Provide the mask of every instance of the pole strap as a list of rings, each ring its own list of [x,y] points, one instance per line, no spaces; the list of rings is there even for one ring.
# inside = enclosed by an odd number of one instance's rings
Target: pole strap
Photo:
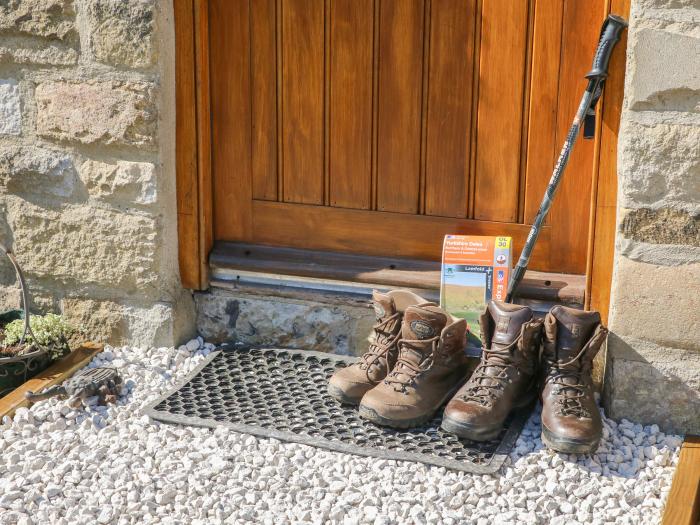
[[[605,79],[601,79],[596,82],[590,81],[595,84],[593,91],[593,95],[591,103],[585,114],[583,126],[583,135],[584,139],[593,139],[595,134],[596,122],[596,106],[601,96],[605,82]]]

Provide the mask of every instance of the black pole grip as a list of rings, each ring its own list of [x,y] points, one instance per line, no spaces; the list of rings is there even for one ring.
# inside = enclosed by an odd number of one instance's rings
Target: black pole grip
[[[598,46],[594,57],[592,69],[584,76],[591,80],[595,79],[602,80],[608,76],[608,66],[612,51],[615,45],[619,40],[622,32],[628,25],[627,21],[623,18],[617,15],[609,14],[602,27]]]

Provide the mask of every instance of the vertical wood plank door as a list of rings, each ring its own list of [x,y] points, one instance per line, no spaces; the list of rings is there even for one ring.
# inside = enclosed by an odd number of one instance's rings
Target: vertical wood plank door
[[[582,91],[595,48],[597,32],[605,14],[605,0],[601,0],[535,0],[209,0],[209,56],[211,111],[211,156],[215,239],[376,255],[439,260],[444,234],[509,235],[514,238],[516,257],[522,247]],[[581,141],[575,147],[556,202],[533,255],[532,269],[585,274],[594,144]]]

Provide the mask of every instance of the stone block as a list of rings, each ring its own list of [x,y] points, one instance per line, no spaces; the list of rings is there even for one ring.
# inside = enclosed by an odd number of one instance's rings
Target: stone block
[[[247,294],[231,291],[216,291],[212,293],[196,293],[195,298],[197,310],[197,330],[208,340],[214,342],[237,341],[246,343],[305,349],[347,355],[360,355],[366,350],[368,337],[374,320],[372,309],[338,304],[334,305],[316,301]]]
[[[66,298],[61,301],[61,314],[68,323],[81,331],[86,339],[96,342],[118,345],[122,343],[127,333],[127,325],[122,306],[115,302],[106,300],[102,301],[83,298]]]
[[[654,9],[665,10],[688,9],[688,8],[697,10],[700,9],[700,0],[635,0],[635,9]]]
[[[620,233],[629,239],[637,241],[655,244],[673,244],[700,247],[700,216],[693,216],[686,212],[670,209],[655,209],[642,208],[625,211],[620,226]]]
[[[21,132],[21,111],[19,86],[16,80],[12,79],[0,79],[0,134],[19,135]]]
[[[42,45],[34,44],[30,45],[22,39],[15,42],[10,38],[5,38],[0,46],[0,63],[30,64],[62,66],[68,66],[77,64],[78,58],[78,52],[73,48],[53,43],[46,45]]]
[[[5,255],[4,252],[0,251],[0,287],[7,286],[16,286],[16,276],[15,271],[9,260]]]
[[[5,0],[0,3],[0,31],[7,33],[14,33],[38,36],[63,40],[69,39],[75,36],[75,14],[73,0]]]
[[[627,83],[626,97],[633,110],[666,110],[700,112],[700,75],[696,74],[700,55],[700,38],[685,34],[648,28],[641,28],[635,32],[630,51],[634,64],[631,77]]]
[[[700,263],[695,263],[676,266],[665,266],[632,260],[622,256],[617,256],[615,262],[613,289],[611,293],[610,328],[619,335],[651,341],[662,346],[700,350],[700,292]]]
[[[685,124],[644,123],[628,120],[623,123],[620,135],[619,149],[620,199],[621,205],[629,208],[642,207],[670,207],[683,209],[696,215],[700,214],[700,126]]]
[[[631,260],[656,264],[662,266],[675,266],[696,263],[700,263],[700,247],[672,244],[655,244],[631,240],[623,237],[619,236],[616,242],[616,251],[617,255],[626,257]]]
[[[10,198],[7,206],[8,222],[14,237],[14,250],[21,265],[27,275],[52,279],[55,287],[68,287],[72,289],[91,286],[120,291],[125,294],[137,292],[145,297],[167,288],[173,283],[161,271],[159,247],[162,241],[157,223],[152,217],[83,205],[71,205],[59,210],[43,207],[18,198]]]
[[[87,4],[87,19],[90,37],[90,48],[96,60],[106,64],[139,68],[148,67],[154,65],[157,59],[155,49],[154,26],[154,3],[150,0],[132,0],[127,2],[122,0],[93,0]]]
[[[72,159],[66,153],[36,146],[10,146],[5,148],[0,147],[0,188],[10,192],[23,194],[44,193],[62,197],[71,195],[74,189],[76,174]]]
[[[155,91],[153,84],[144,82],[110,81],[70,82],[58,81],[42,83],[36,86],[35,96],[37,108],[37,131],[39,135],[49,138],[68,141],[74,141],[86,144],[96,143],[141,146],[152,146],[156,144],[157,112],[154,101]]]
[[[152,303],[146,306],[125,304],[124,312],[128,326],[128,333],[123,343],[145,348],[167,346],[176,346],[185,342],[195,336],[194,322],[195,318],[192,298],[189,293],[184,292],[173,301]]]
[[[156,202],[157,193],[156,176],[156,168],[154,164],[143,162],[117,161],[113,163],[102,162],[94,160],[87,160],[79,168],[80,177],[90,195],[108,201],[121,201],[125,203],[150,204]]]
[[[606,410],[609,416],[616,419],[624,418],[643,424],[657,424],[666,432],[700,434],[700,351],[666,347],[634,338],[611,334],[608,341],[608,360],[604,393],[603,397]]]
[[[21,290],[16,286],[0,286],[0,312],[9,310],[18,309],[21,307]]]
[[[86,298],[64,298],[61,302],[61,311],[65,319],[74,326],[81,329],[87,339],[114,345],[130,345],[146,348],[162,346],[176,346],[193,336],[193,317],[191,309],[191,297],[180,297],[180,303],[162,302],[146,304],[137,304],[126,301],[110,300],[98,300]],[[186,310],[189,320],[182,315]]]
[[[15,270],[3,251],[0,249],[0,287],[5,287],[9,285],[15,286],[16,280]],[[4,202],[0,199],[0,244],[9,248],[12,244],[12,236],[6,217],[6,210]]]

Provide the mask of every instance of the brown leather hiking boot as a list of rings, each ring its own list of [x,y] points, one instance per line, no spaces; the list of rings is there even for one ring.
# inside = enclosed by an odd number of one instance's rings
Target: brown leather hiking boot
[[[465,352],[467,325],[466,320],[456,320],[436,305],[420,305],[407,308],[403,318],[397,363],[384,381],[365,394],[360,404],[359,415],[380,425],[402,428],[418,426],[430,420],[436,411],[463,382],[468,371],[468,362]]]
[[[398,353],[397,343],[400,336],[401,324],[403,314],[409,306],[419,304],[431,304],[421,297],[407,290],[394,290],[384,294],[374,290],[373,295],[373,305],[377,320],[374,326],[368,350],[357,362],[334,373],[329,381],[328,390],[333,397],[342,403],[349,404],[358,404],[366,392],[383,380],[395,364]]]
[[[448,404],[444,413],[442,428],[461,437],[478,441],[484,441],[496,438],[500,432],[505,420],[512,409],[532,403],[537,395],[537,370],[542,321],[533,319],[533,311],[529,307],[495,301],[491,301],[479,319],[483,345],[481,361],[469,380]]]
[[[542,429],[542,441],[549,447],[559,452],[572,453],[592,453],[597,447],[601,437],[602,427],[600,414],[595,402],[591,374],[592,362],[607,335],[607,330],[601,323],[600,315],[596,312],[586,312],[562,306],[554,306],[546,316],[544,326],[543,350]]]

